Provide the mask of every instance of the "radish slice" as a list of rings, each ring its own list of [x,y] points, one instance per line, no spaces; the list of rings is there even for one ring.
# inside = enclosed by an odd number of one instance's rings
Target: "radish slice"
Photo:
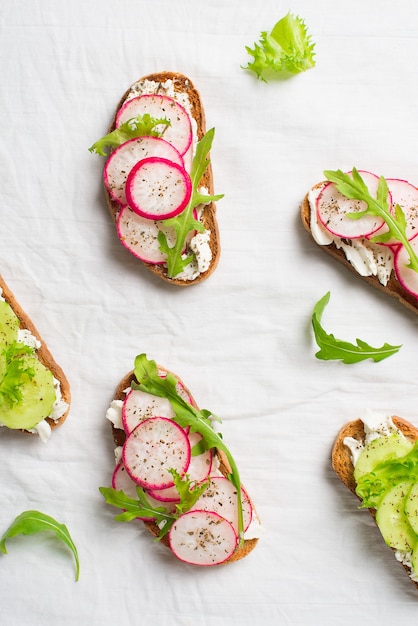
[[[395,273],[401,285],[410,293],[415,297],[418,298],[418,273],[412,269],[407,267],[407,263],[409,263],[409,255],[404,246],[400,244],[395,254],[394,261]],[[418,252],[418,238],[415,237],[411,242],[411,245],[417,254]]]
[[[151,417],[159,417],[173,418],[175,414],[169,401],[167,398],[158,397],[138,389],[131,389],[127,395],[122,406],[122,422],[125,432],[129,435],[136,427],[140,422]]]
[[[112,477],[112,486],[115,490],[124,492],[130,498],[137,500],[138,498],[136,490],[137,484],[131,479],[124,466],[123,462],[120,462],[115,468]],[[162,506],[161,501],[154,499],[149,492],[146,495],[150,504],[155,507]],[[173,513],[175,510],[175,505],[167,503],[163,505],[166,507],[169,513]],[[137,519],[144,521],[153,521],[154,517],[138,517]]]
[[[116,127],[118,128],[123,123],[139,115],[147,114],[156,119],[166,119],[170,121],[170,126],[161,125],[156,127],[157,131],[162,132],[165,140],[175,146],[181,155],[185,154],[192,142],[192,129],[190,117],[182,105],[181,105],[172,98],[167,96],[152,94],[145,94],[126,101],[119,111],[116,118]]]
[[[123,446],[122,459],[128,473],[131,478],[142,487],[150,489],[160,489],[173,486],[174,482],[169,469],[175,469],[181,476],[185,473],[189,465],[191,452],[188,436],[183,429],[171,420],[163,417],[155,417],[142,421],[127,438]]]
[[[138,162],[131,170],[126,181],[125,192],[128,205],[141,216],[153,220],[168,219],[177,215],[182,212],[189,202],[192,191],[192,183],[189,175],[183,167],[172,161],[161,157],[148,157]]]
[[[369,236],[374,233],[385,224],[384,219],[377,216],[365,216],[358,219],[347,218],[347,214],[359,212],[365,210],[367,207],[365,203],[361,201],[349,199],[342,195],[337,189],[335,183],[328,183],[321,191],[317,199],[317,210],[318,218],[327,230],[336,236],[350,239]],[[369,172],[361,171],[360,173],[372,196],[376,195],[379,179],[376,175]]]
[[[407,223],[406,233],[409,241],[418,235],[418,189],[410,183],[404,180],[396,179],[386,179],[389,189],[391,193],[393,206],[397,204],[401,207],[405,215]]]
[[[211,477],[209,485],[194,505],[191,510],[199,510],[214,511],[220,514],[231,523],[237,533],[238,531],[238,519],[237,496],[237,491],[234,485],[226,477],[220,476]],[[245,490],[241,487],[242,497],[244,532],[248,528],[252,520],[253,508],[250,500]]]
[[[170,530],[169,537],[170,546],[174,554],[181,560],[191,564],[205,566],[220,564],[228,559],[234,552],[237,546],[238,540],[237,534],[229,522],[213,511],[200,511],[196,510],[185,513],[176,520]]]
[[[118,215],[116,225],[117,233],[120,240],[124,247],[128,249],[130,253],[144,262],[152,264],[161,264],[166,262],[166,254],[161,251],[159,246],[158,235],[160,231],[165,234],[170,248],[174,245],[176,238],[175,229],[165,225],[161,222],[150,220],[139,215],[127,205],[121,209]]]
[[[173,487],[169,487],[162,489],[149,489],[148,492],[152,498],[159,502],[168,503],[176,503],[180,502],[180,497],[177,490],[175,486],[171,486]]]
[[[127,203],[126,198],[125,187],[127,178],[132,168],[142,159],[154,156],[168,159],[182,166],[184,165],[182,157],[176,148],[162,138],[150,136],[142,136],[127,141],[116,148],[109,156],[105,164],[103,176],[104,176],[104,183],[109,193],[114,200],[123,206]]]

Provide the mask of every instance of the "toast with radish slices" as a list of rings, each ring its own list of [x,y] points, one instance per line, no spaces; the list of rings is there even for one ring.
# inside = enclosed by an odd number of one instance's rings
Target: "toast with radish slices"
[[[105,501],[125,511],[115,518],[120,521],[141,520],[152,534],[181,560],[192,565],[216,565],[239,560],[252,551],[258,540],[259,520],[251,500],[241,483],[235,462],[223,440],[215,431],[212,423],[215,418],[209,411],[199,409],[189,390],[179,378],[142,354],[135,358],[135,369],[121,380],[106,416],[112,424],[116,463],[112,478],[112,487],[100,487]]]
[[[326,171],[327,179],[313,187],[306,195],[301,206],[302,223],[313,239],[325,252],[340,262],[371,285],[400,302],[411,311],[418,313],[418,189],[408,181],[391,178],[385,179],[367,171],[359,171],[353,168],[352,172]]]
[[[220,253],[220,242],[215,203],[223,195],[214,195],[212,169],[209,156],[215,129],[206,130],[204,109],[198,92],[190,80],[180,73],[162,72],[145,76],[134,83],[123,95],[117,107],[106,136],[94,144],[89,150],[107,157],[103,174],[106,199],[120,242],[154,274],[165,281],[178,286],[186,286],[199,283],[209,277],[218,264]]]
[[[29,317],[18,302],[0,275],[0,425],[15,430],[36,434],[45,441],[49,438],[51,430],[62,424],[68,415],[70,403],[70,389],[68,381],[62,369],[57,363]]]
[[[385,416],[371,413],[363,419],[356,419],[344,425],[339,432],[335,440],[332,451],[332,467],[339,478],[351,492],[361,500],[363,508],[367,508],[377,525],[385,542],[393,551],[397,560],[401,563],[413,583],[418,588],[418,478],[417,470],[418,458],[418,428],[411,423],[397,416]]]

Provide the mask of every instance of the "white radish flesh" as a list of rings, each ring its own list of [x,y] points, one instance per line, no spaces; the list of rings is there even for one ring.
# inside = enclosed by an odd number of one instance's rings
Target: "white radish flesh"
[[[131,389],[126,396],[122,406],[122,421],[125,432],[129,435],[140,422],[151,417],[161,416],[159,417],[174,418],[174,413],[171,404],[167,398],[158,397],[138,389]]]
[[[168,219],[177,215],[182,212],[189,202],[192,191],[192,183],[189,175],[183,167],[168,159],[157,157],[148,157],[138,162],[131,170],[126,181],[125,192],[128,205],[137,213],[143,217],[153,220]]]
[[[156,126],[155,130],[163,133],[164,139],[176,147],[180,154],[185,154],[192,142],[192,129],[190,117],[182,105],[181,105],[172,98],[168,96],[152,94],[145,94],[126,101],[119,111],[116,118],[116,127],[118,128],[123,123],[140,115],[148,114],[155,119],[167,119],[170,123],[169,127],[163,124]]]
[[[328,183],[322,190],[317,199],[317,214],[320,221],[329,232],[338,237],[350,239],[369,236],[381,228],[384,224],[383,218],[368,215],[355,219],[346,216],[349,214],[364,211],[367,207],[364,202],[347,198],[340,193],[334,183]],[[371,196],[375,197],[376,195],[379,179],[376,175],[369,172],[359,172],[367,186]]]
[[[394,207],[397,203],[404,212],[407,224],[406,231],[407,238],[410,240],[418,235],[418,189],[410,183],[404,180],[398,179],[386,179],[392,198],[392,203]]]
[[[236,532],[228,521],[213,511],[196,511],[187,512],[179,517],[174,523],[169,532],[169,540],[172,551],[180,560],[194,565],[207,566],[220,564],[228,559],[234,552],[237,546],[238,538]]]
[[[189,465],[191,452],[188,436],[183,429],[171,420],[163,417],[154,417],[143,421],[137,426],[127,438],[123,447],[122,459],[127,471],[132,479],[144,488],[153,489],[162,489],[174,485],[173,477],[169,470],[174,468],[181,476],[185,473]]]
[[[142,136],[127,141],[116,148],[109,156],[105,164],[103,175],[106,188],[113,199],[123,206],[127,203],[125,189],[127,178],[132,168],[141,160],[153,156],[168,159],[182,166],[184,165],[182,157],[178,151],[173,145],[161,138],[150,136]]]
[[[191,456],[189,466],[187,473],[191,479],[197,482],[202,482],[208,477],[212,469],[213,459],[213,454],[212,450],[206,450],[200,454]],[[202,439],[202,435],[197,432],[193,432],[188,435],[191,448],[198,443]]]
[[[404,289],[410,293],[416,298],[418,298],[418,272],[406,266],[409,262],[409,254],[403,245],[400,245],[396,251],[394,261],[395,272],[398,280]],[[416,254],[418,254],[418,239],[416,236],[410,243]]]
[[[159,232],[163,232],[167,239],[168,245],[172,248],[176,239],[176,234],[174,228],[165,225],[161,222],[150,220],[139,215],[126,205],[119,212],[116,224],[116,228],[118,236],[123,246],[129,250],[129,252],[142,261],[151,264],[162,264],[166,262],[166,254],[161,251],[158,236]]]
[[[238,501],[236,488],[226,477],[220,476],[212,476],[209,485],[194,505],[192,510],[204,510],[217,512],[229,521],[238,533]],[[241,488],[242,498],[243,513],[244,531],[248,528],[252,519],[252,505],[247,494],[243,488]]]

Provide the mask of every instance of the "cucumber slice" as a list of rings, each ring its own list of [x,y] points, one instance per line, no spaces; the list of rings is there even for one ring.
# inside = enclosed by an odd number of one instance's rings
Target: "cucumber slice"
[[[11,307],[6,301],[0,300],[0,346],[4,347],[10,344],[17,339],[17,334],[19,327],[19,321],[17,317],[13,311]]]
[[[373,470],[377,464],[384,461],[397,459],[402,457],[408,453],[413,447],[413,443],[405,438],[404,436],[398,433],[393,433],[392,435],[379,437],[373,440],[367,444],[360,454],[356,463],[354,471],[354,478],[357,484],[361,477]]]
[[[410,481],[403,481],[386,492],[376,511],[376,521],[386,544],[395,549],[409,552],[413,550],[418,541],[418,537],[409,523],[405,511],[405,502],[413,483]]]
[[[418,483],[414,483],[411,488],[405,502],[405,513],[409,523],[414,531],[414,532],[418,534]]]
[[[19,388],[22,398],[19,402],[11,403],[8,399],[0,397],[0,422],[9,428],[14,429],[30,429],[36,426],[38,423],[51,414],[56,397],[53,376],[52,372],[45,368],[43,364],[34,356],[23,357],[24,368],[31,368],[34,374],[32,378],[27,376],[22,377],[22,383]]]

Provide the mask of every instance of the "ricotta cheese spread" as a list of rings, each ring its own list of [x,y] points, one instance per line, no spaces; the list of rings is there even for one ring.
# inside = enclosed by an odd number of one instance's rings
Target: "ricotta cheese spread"
[[[313,237],[317,244],[322,245],[327,245],[334,244],[338,249],[342,249],[347,259],[357,272],[362,276],[376,276],[380,283],[386,287],[394,268],[394,256],[391,247],[377,244],[365,238],[351,239],[343,239],[332,234],[322,225],[317,216],[316,203],[318,197],[324,187],[318,187],[310,190],[308,197],[310,209],[310,229]]]

